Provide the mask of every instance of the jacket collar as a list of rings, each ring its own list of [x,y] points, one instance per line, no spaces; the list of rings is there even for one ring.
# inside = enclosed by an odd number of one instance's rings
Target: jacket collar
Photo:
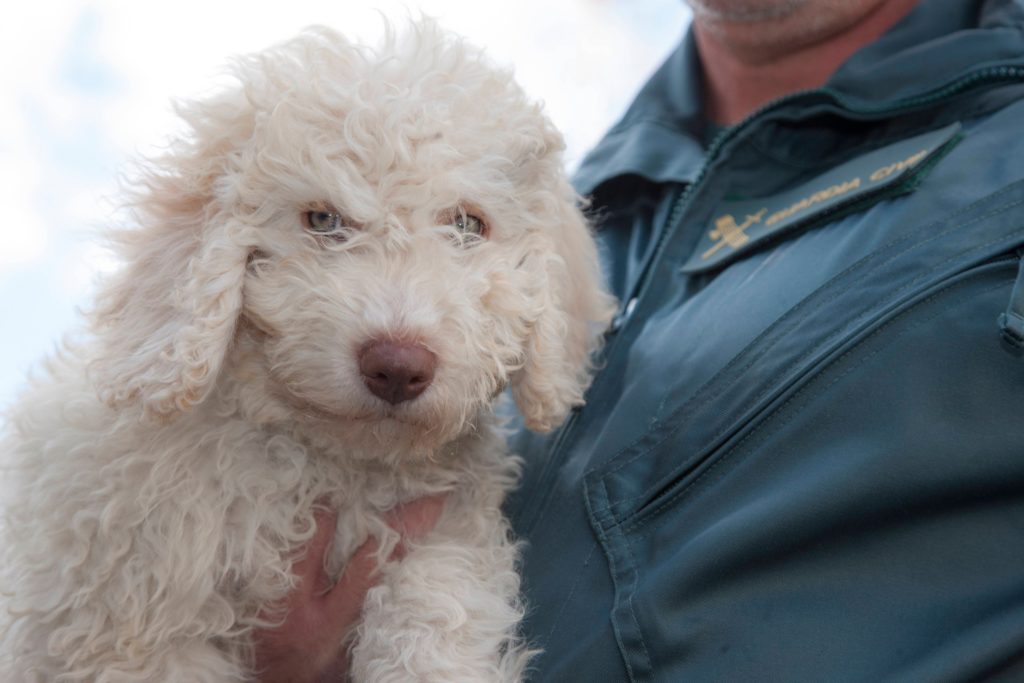
[[[935,90],[981,66],[1024,61],[1024,0],[925,0],[881,38],[853,55],[832,77],[824,88],[859,106],[876,106]],[[583,161],[575,177],[576,189],[587,196],[607,180],[626,175],[636,175],[655,182],[692,182],[703,162],[704,150],[701,139],[707,123],[699,108],[702,76],[694,38],[691,30],[677,49],[644,86],[627,112]]]
[[[694,35],[689,31],[680,45],[644,86],[622,118],[584,158],[574,178],[577,191],[586,196],[606,180],[623,175],[638,175],[657,182],[675,181],[691,182],[696,174],[704,154],[701,135],[705,119],[700,109],[701,75]]]

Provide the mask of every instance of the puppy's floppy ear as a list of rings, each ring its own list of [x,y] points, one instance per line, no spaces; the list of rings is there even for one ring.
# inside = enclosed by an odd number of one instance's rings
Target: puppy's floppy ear
[[[241,91],[224,94],[218,99],[178,108],[191,128],[190,136],[173,144],[169,151],[149,164],[133,192],[132,210],[139,227],[113,234],[114,245],[125,264],[123,270],[104,285],[91,319],[99,344],[89,370],[102,398],[112,406],[140,400],[147,414],[166,419],[202,401],[213,386],[231,341],[240,311],[248,249],[240,244],[239,225],[231,216],[229,160],[253,130],[253,113]]]
[[[530,259],[542,265],[537,269],[540,310],[532,328],[523,365],[511,378],[512,393],[529,429],[548,432],[562,422],[571,408],[581,404],[592,373],[592,357],[615,310],[614,300],[604,289],[596,248],[587,223],[578,206],[578,198],[566,180],[560,176],[549,180],[541,200],[541,213],[547,223],[542,233],[544,241]]]

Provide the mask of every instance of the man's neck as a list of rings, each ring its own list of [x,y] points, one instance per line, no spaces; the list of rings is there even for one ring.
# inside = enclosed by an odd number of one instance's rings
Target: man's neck
[[[826,11],[814,3],[806,3],[802,9],[780,18],[755,22],[726,22],[696,13],[694,21],[695,34],[705,74],[704,95],[709,119],[720,125],[735,124],[763,105],[786,94],[821,86],[842,63],[856,51],[878,38],[912,9],[918,0],[854,0],[849,2],[830,4]]]

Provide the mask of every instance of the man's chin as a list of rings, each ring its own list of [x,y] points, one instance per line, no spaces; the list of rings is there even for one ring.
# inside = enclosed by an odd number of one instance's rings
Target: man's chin
[[[720,23],[753,24],[783,20],[793,15],[808,5],[808,0],[685,0],[696,16],[703,20]]]

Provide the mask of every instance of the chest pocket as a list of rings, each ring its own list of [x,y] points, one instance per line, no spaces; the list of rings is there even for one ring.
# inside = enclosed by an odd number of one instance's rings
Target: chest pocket
[[[1013,421],[1011,405],[1024,406],[1024,382],[1006,383],[1007,372],[1024,378],[1020,361],[1001,348],[996,318],[1005,307],[1018,267],[1014,249],[1024,241],[1019,208],[1024,202],[1024,183],[1017,183],[935,224],[923,225],[870,253],[785,312],[698,389],[685,392],[677,405],[669,397],[648,430],[584,478],[590,520],[607,556],[615,587],[612,621],[632,681],[717,680],[863,680],[886,672],[857,670],[857,647],[870,647],[873,638],[927,641],[936,634],[916,622],[897,635],[872,627],[881,611],[906,598],[913,575],[928,564],[930,546],[941,542],[932,532],[915,533],[901,541],[901,529],[943,496],[957,496],[954,479],[966,471],[977,472],[979,494],[1022,475],[1024,469],[998,451],[1006,445],[995,435]],[[950,594],[959,596],[980,572],[977,563],[998,561],[999,549],[1015,546],[1008,538],[991,539],[989,522],[963,529],[963,544],[981,543],[974,562],[962,562]],[[1002,406],[971,405],[972,397],[997,395],[1012,391]],[[878,596],[856,595],[868,575],[877,577]],[[1024,571],[1024,560],[1002,557],[1007,573]],[[966,463],[956,459],[991,451],[993,456]],[[952,561],[960,555],[938,550],[930,556]],[[866,637],[844,637],[854,623]],[[835,631],[820,628],[834,618]],[[887,567],[898,577],[887,582]]]

